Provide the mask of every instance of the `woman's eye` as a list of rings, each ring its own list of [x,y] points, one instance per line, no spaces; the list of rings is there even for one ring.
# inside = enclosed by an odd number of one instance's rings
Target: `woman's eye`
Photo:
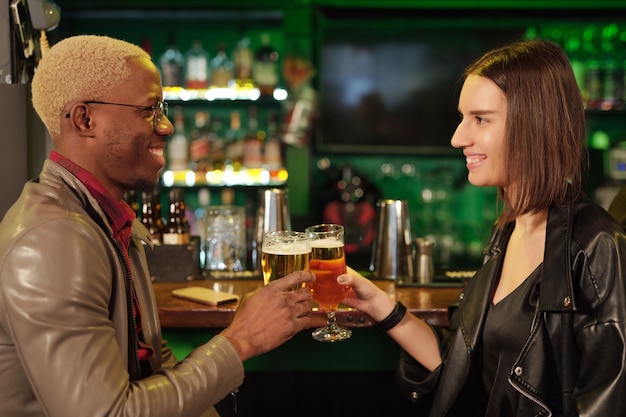
[[[476,120],[478,124],[483,124],[487,122],[487,120],[481,117],[478,117],[477,115]]]

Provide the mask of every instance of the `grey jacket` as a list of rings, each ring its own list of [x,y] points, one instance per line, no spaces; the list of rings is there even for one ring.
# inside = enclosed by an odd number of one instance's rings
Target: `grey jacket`
[[[129,357],[129,330],[124,268],[112,239],[112,232],[102,210],[80,181],[55,162],[47,160],[38,180],[27,183],[20,197],[0,223],[0,417],[131,416],[171,417],[176,416],[200,416],[243,382],[243,366],[234,348],[224,337],[218,335],[189,354],[184,360],[177,362],[172,353],[162,342],[157,310],[146,262],[143,242],[149,243],[147,230],[136,220],[133,224],[130,252],[132,275],[142,313],[142,327],[146,342],[155,349],[151,361],[153,376],[131,382],[129,375],[133,362]]]

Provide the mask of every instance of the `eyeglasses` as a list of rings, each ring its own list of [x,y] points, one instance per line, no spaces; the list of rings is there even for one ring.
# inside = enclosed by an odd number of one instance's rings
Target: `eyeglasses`
[[[153,129],[156,131],[158,125],[161,121],[163,117],[168,115],[168,102],[160,101],[153,106],[144,106],[128,104],[107,102],[99,101],[85,101],[84,104],[97,104],[112,105],[130,107],[146,111],[152,111],[153,121]],[[67,113],[64,117],[69,118],[71,114]]]

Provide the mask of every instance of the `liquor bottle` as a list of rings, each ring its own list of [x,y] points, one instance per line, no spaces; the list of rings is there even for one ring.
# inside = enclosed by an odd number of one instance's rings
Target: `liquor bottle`
[[[174,109],[174,123],[175,129],[174,134],[167,145],[168,166],[170,171],[182,171],[187,169],[189,161],[188,146],[188,142],[185,131],[184,113],[181,106],[176,106]]]
[[[209,128],[210,118],[210,113],[207,111],[197,111],[195,114],[195,126],[190,136],[189,152],[190,162],[190,168],[198,174],[203,175],[210,169],[211,162],[210,159],[210,132]]]
[[[177,47],[175,36],[171,33],[169,40],[167,49],[159,58],[158,62],[161,72],[163,86],[176,86],[180,87],[184,85],[183,80],[183,70],[185,66],[185,60],[183,55]]]
[[[161,209],[160,194],[157,189],[155,189],[142,191],[142,196],[141,219],[143,225],[148,229],[154,244],[159,245],[163,242],[163,238],[164,224],[161,215]]]
[[[210,154],[209,157],[213,170],[218,170],[223,171],[225,167],[225,148],[222,117],[217,116],[212,119],[209,136],[209,150]]]
[[[279,55],[277,51],[272,47],[269,33],[264,32],[261,37],[261,47],[256,51],[253,70],[253,80],[262,95],[271,95],[278,83],[278,63]]]
[[[169,201],[168,220],[163,235],[163,244],[184,245],[190,243],[190,227],[185,214],[185,206],[182,189],[175,188],[169,191]]]
[[[264,164],[270,172],[270,177],[275,176],[279,170],[283,167],[282,148],[278,135],[279,125],[276,114],[272,112],[268,115],[267,137],[264,149]]]
[[[601,110],[614,110],[621,95],[621,74],[619,74],[619,63],[617,59],[616,48],[616,40],[618,33],[618,26],[614,23],[605,26],[602,31],[602,41],[601,45],[602,55],[601,59],[602,81],[602,98],[600,106]]]
[[[253,53],[250,44],[250,38],[243,36],[237,43],[233,54],[234,70],[234,77],[237,88],[244,89],[250,89],[253,87],[252,74],[251,75],[253,60]]]
[[[186,52],[185,58],[186,60],[185,75],[187,88],[199,89],[208,88],[209,84],[209,53],[202,47],[202,43],[198,40],[194,40],[192,44],[192,48]]]
[[[586,96],[582,96],[586,99],[588,109],[599,109],[602,101],[603,92],[600,56],[599,39],[599,29],[594,25],[589,25],[585,30],[583,36],[585,40],[584,47],[587,58],[586,65]]]
[[[233,68],[233,63],[226,51],[224,43],[219,43],[217,47],[217,53],[210,61],[211,87],[226,88],[232,84],[234,75]]]
[[[263,142],[265,138],[265,132],[259,129],[257,110],[256,106],[250,106],[248,110],[248,125],[245,137],[243,163],[244,167],[248,169],[258,169],[262,167],[263,163]]]
[[[138,216],[139,213],[139,206],[137,198],[137,192],[134,190],[127,190],[129,191],[125,191],[123,195],[123,199],[131,208]]]
[[[232,167],[235,171],[239,171],[242,167],[242,163],[245,143],[244,140],[245,133],[241,127],[241,117],[239,111],[235,110],[230,113],[230,127],[226,133],[225,144],[225,164]]]

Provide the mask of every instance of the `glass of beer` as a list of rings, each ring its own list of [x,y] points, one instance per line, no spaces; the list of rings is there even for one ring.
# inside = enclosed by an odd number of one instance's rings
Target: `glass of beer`
[[[304,232],[292,231],[273,231],[264,234],[262,241],[261,268],[265,285],[274,280],[281,278],[290,273],[297,271],[309,269],[309,263],[311,252],[311,240],[308,234]]]
[[[310,286],[314,301],[327,313],[327,325],[314,331],[311,335],[315,341],[334,342],[351,338],[351,330],[338,326],[336,322],[336,309],[349,290],[348,286],[337,284],[337,276],[347,273],[344,248],[344,227],[337,224],[320,224],[308,227],[305,231],[311,238],[311,258],[308,269],[315,274],[316,279]]]

